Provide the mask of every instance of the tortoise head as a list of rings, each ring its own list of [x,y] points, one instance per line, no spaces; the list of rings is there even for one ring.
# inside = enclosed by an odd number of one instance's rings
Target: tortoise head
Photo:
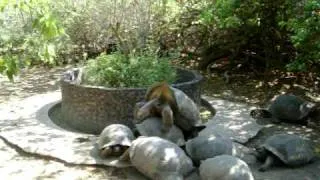
[[[318,110],[317,106],[318,107],[315,103],[310,102],[306,102],[302,104],[301,104],[299,108],[301,116],[300,119],[302,119],[310,115],[310,113],[314,112],[314,110],[315,112],[317,108]]]
[[[112,148],[109,146],[107,146],[100,149],[100,156],[103,158],[110,157],[112,154]]]
[[[310,126],[316,127],[320,127],[320,104],[316,104],[310,112],[308,116],[307,123]]]
[[[130,146],[116,144],[111,146],[106,146],[101,149],[100,152],[100,156],[104,158],[112,156],[119,156],[125,152],[129,147]]]

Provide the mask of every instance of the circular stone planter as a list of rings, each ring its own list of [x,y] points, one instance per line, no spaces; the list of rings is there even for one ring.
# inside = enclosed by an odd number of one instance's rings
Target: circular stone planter
[[[124,124],[130,127],[133,127],[133,110],[136,102],[142,101],[146,92],[147,88],[109,88],[98,86],[81,85],[82,69],[73,69],[66,72],[61,79],[61,91],[62,95],[61,108],[61,117],[66,124],[71,127],[82,132],[93,134],[98,134],[108,125],[116,123]],[[183,91],[198,104],[200,104],[201,96],[201,82],[203,78],[202,76],[194,71],[178,68],[177,69],[177,75],[178,79],[172,86],[177,88]]]

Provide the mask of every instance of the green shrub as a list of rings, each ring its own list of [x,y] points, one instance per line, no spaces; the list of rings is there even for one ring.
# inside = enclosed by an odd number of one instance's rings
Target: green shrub
[[[290,70],[299,71],[308,70],[311,65],[320,63],[320,1],[316,0],[310,0],[303,3],[299,9],[290,9],[289,13],[293,14],[289,20],[285,22],[279,22],[283,25],[291,32],[290,39],[294,45],[297,51],[297,54],[293,62],[292,62],[286,66]]]
[[[19,68],[25,67],[34,64],[43,63],[41,64],[54,65],[55,63],[56,53],[58,49],[59,39],[63,36],[65,36],[63,28],[56,13],[51,9],[49,0],[39,0],[33,1],[29,0],[27,1],[4,1],[0,3],[0,73],[6,74],[10,80],[13,80],[13,75],[17,74]]]
[[[26,0],[22,1],[4,0],[0,0],[0,73],[6,74],[11,80],[21,67],[27,67],[31,65],[47,65],[51,66],[66,63],[81,62],[97,56],[103,52],[109,52],[113,50],[115,45],[119,51],[124,50],[127,52],[136,51],[145,51],[145,49],[157,49],[159,37],[166,29],[166,22],[173,18],[175,3],[173,0],[129,0],[125,1],[121,0],[108,1],[94,0],[79,0],[75,1],[63,0]],[[117,33],[113,33],[115,28]]]
[[[90,59],[87,63],[84,68],[84,84],[95,85],[110,87],[145,87],[150,85],[156,82],[165,81],[170,83],[174,82],[176,77],[176,73],[174,69],[170,64],[168,60],[163,58],[157,58],[151,55],[141,55],[143,56],[130,55],[128,59],[124,54],[115,53],[110,55],[102,54],[95,59]]]
[[[201,1],[191,1],[186,3],[181,16],[186,17],[186,14],[195,14],[188,19],[189,26],[184,25],[181,31],[186,32],[192,30],[198,43],[199,48],[202,58],[199,62],[199,67],[204,69],[213,62],[218,59],[225,57],[232,61],[233,60],[255,67],[272,68],[286,68],[289,70],[309,70],[315,64],[320,65],[320,1],[316,0],[268,0],[251,0],[247,1],[231,0],[217,0],[215,1],[203,0]],[[196,41],[191,41],[187,46],[193,46]],[[186,24],[185,19],[181,24]]]

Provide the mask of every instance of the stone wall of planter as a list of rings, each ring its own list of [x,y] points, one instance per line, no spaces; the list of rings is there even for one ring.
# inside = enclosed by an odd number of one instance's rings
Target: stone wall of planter
[[[66,123],[71,127],[83,132],[93,134],[99,134],[105,126],[115,123],[120,123],[132,127],[133,109],[136,102],[143,100],[147,88],[109,88],[98,86],[90,86],[81,84],[81,76],[80,69],[72,69],[63,74],[61,81],[61,90],[62,94],[61,109],[61,116]],[[172,86],[180,89],[193,99],[196,103],[200,104],[201,88],[200,84],[203,76],[193,71],[177,68],[178,79]]]

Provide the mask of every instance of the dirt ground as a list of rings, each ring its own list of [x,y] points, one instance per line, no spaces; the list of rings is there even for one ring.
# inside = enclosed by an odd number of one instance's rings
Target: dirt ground
[[[125,175],[124,171],[131,171],[134,169],[118,169],[111,167],[78,166],[71,166],[55,160],[47,159],[38,156],[27,154],[14,147],[10,146],[4,139],[0,139],[0,169],[1,179],[43,179],[78,179],[76,180],[85,179],[112,179],[117,180],[128,179]],[[36,68],[23,71],[16,79],[14,83],[9,82],[6,77],[0,76],[0,104],[3,105],[7,102],[22,99],[33,95],[55,90],[59,89],[59,85],[58,81],[62,72],[70,67],[59,67],[54,69]]]
[[[92,179],[129,179],[122,173],[133,169],[118,169],[106,167],[70,166],[54,160],[43,159],[43,158],[26,154],[9,145],[2,139],[0,142],[0,172],[2,179]],[[278,94],[286,92],[290,92],[304,97],[315,102],[319,102],[320,98],[318,89],[308,83],[301,83],[292,79],[278,79],[270,77],[266,80],[261,80],[240,74],[236,74],[231,77],[231,82],[227,85],[220,74],[206,75],[206,79],[203,85],[204,89],[204,94],[234,101],[264,106],[273,97]],[[0,104],[4,104],[9,101],[22,99],[36,94],[59,89],[59,78],[62,72],[71,67],[59,67],[54,69],[39,68],[35,68],[23,71],[20,76],[15,79],[15,83],[9,82],[6,77],[0,76]]]

